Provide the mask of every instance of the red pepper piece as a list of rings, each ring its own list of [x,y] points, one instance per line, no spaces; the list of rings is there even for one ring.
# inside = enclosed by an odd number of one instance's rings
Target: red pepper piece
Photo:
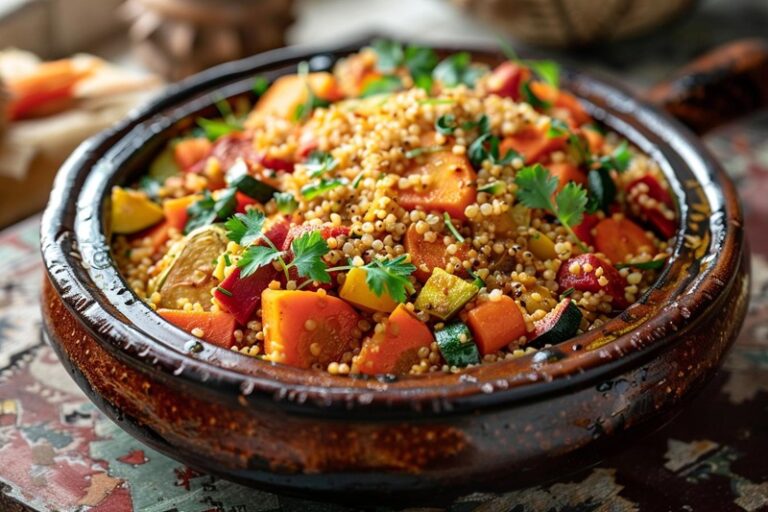
[[[627,281],[614,267],[593,254],[589,253],[576,256],[569,259],[562,264],[558,272],[557,279],[561,292],[571,288],[581,291],[588,291],[594,293],[604,290],[612,299],[612,307],[619,309],[626,308],[629,304],[625,297],[624,290]],[[598,267],[603,269],[602,275],[607,281],[606,286],[600,285],[600,278],[597,274]],[[570,268],[573,263],[578,263],[580,267],[580,273],[572,273]],[[591,266],[588,271],[584,268]]]

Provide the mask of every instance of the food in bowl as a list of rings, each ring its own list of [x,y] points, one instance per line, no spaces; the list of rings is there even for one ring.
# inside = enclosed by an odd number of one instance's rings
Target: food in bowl
[[[336,64],[332,72],[311,72],[303,62],[295,74],[280,77],[270,85],[261,77],[254,81],[258,100],[253,108],[241,101],[219,102],[220,119],[197,119],[197,126],[170,142],[135,186],[111,190],[113,256],[131,288],[166,320],[203,340],[268,361],[337,374],[374,375],[450,372],[519,356],[598,327],[641,297],[652,286],[672,249],[677,225],[675,203],[657,163],[593,120],[575,97],[558,88],[558,69],[552,62],[511,59],[492,69],[460,52],[440,59],[431,49],[381,40]]]

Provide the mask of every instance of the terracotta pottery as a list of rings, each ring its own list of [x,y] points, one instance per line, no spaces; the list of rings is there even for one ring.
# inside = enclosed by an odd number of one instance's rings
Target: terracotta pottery
[[[189,465],[250,485],[338,500],[363,498],[357,505],[390,501],[447,499],[460,493],[519,486],[554,478],[593,463],[639,433],[660,425],[711,378],[740,327],[747,307],[749,282],[742,213],[733,184],[693,132],[612,82],[574,70],[563,70],[564,85],[578,95],[594,117],[622,134],[659,162],[677,199],[681,230],[670,261],[650,293],[601,328],[530,356],[471,369],[462,374],[442,374],[394,379],[349,378],[267,363],[204,343],[163,321],[131,292],[113,264],[105,231],[110,187],[134,181],[165,142],[202,115],[213,115],[215,98],[249,94],[254,76],[274,77],[294,71],[298,62],[308,60],[312,69],[328,69],[337,59],[364,46],[366,42],[314,51],[286,48],[221,66],[169,88],[166,94],[110,130],[84,143],[61,169],[42,223],[42,252],[48,272],[43,299],[44,331],[66,367],[99,408],[141,441]],[[493,63],[503,58],[490,50],[475,49],[475,58]],[[709,64],[729,68],[727,56]]]

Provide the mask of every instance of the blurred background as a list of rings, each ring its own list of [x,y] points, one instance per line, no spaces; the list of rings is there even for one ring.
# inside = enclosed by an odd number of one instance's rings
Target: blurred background
[[[353,39],[374,31],[429,42],[470,42],[497,45],[500,37],[510,41],[518,50],[572,62],[582,68],[604,71],[640,90],[668,76],[674,69],[722,42],[765,34],[768,26],[768,2],[762,0],[31,0],[0,0],[0,227],[39,211],[46,201],[54,172],[79,142],[116,121],[167,84],[213,65],[288,44],[307,45]],[[32,99],[18,111],[4,107],[19,90]],[[65,87],[67,95],[52,100],[39,91],[53,83]],[[66,59],[46,66],[41,62]]]

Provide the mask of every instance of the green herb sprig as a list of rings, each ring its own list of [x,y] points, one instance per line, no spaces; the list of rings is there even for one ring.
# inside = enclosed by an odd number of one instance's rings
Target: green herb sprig
[[[526,207],[542,209],[554,215],[583,251],[588,252],[587,248],[573,231],[572,227],[578,225],[581,221],[587,205],[587,193],[580,185],[572,182],[567,183],[559,193],[552,199],[558,185],[558,179],[550,174],[546,169],[539,164],[522,168],[514,179],[518,188],[517,193],[518,198]]]

